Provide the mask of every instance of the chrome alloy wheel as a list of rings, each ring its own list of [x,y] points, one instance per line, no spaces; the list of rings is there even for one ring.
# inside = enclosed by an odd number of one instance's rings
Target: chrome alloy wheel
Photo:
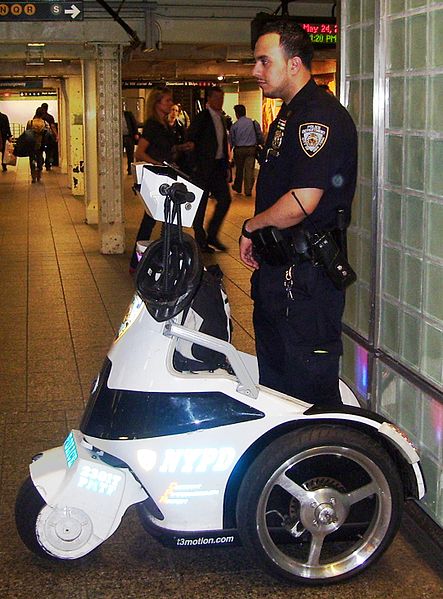
[[[304,578],[327,578],[340,576],[364,563],[382,543],[390,523],[392,499],[389,485],[383,472],[374,462],[360,451],[347,447],[323,446],[308,449],[289,459],[279,466],[265,484],[257,506],[257,533],[264,550],[277,566],[291,574]],[[302,465],[302,470],[309,469],[311,461],[314,468],[318,468],[319,457],[331,464],[343,462],[343,476],[340,481],[346,489],[350,487],[346,483],[348,466],[356,474],[359,470],[363,483],[347,492],[340,492],[336,487],[326,486],[309,491],[309,486],[297,480],[297,471]],[[300,540],[299,546],[288,543],[277,545],[268,526],[268,516],[271,512],[269,504],[273,492],[278,487],[284,490],[291,502],[297,501],[299,508],[298,519],[285,522],[284,527],[294,540]],[[351,508],[367,499],[371,500],[371,513],[367,514],[368,522],[363,534],[349,542],[328,543],[328,536],[340,529],[347,521]]]

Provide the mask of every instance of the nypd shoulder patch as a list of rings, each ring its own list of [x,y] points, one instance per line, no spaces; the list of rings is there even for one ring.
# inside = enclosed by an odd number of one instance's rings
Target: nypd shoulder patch
[[[304,123],[299,126],[299,136],[301,147],[308,157],[312,157],[318,153],[324,146],[328,138],[329,131],[329,127],[320,123]]]

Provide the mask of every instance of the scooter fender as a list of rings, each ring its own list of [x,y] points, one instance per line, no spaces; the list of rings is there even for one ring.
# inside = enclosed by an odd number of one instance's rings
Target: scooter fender
[[[30,474],[34,484],[48,506],[56,509],[75,508],[86,513],[92,524],[94,535],[97,539],[96,546],[113,534],[119,525],[124,514],[130,506],[146,499],[147,495],[140,484],[128,468],[117,468],[101,462],[90,446],[84,445],[82,433],[73,429],[66,440],[64,445],[44,452],[34,459],[30,466]]]

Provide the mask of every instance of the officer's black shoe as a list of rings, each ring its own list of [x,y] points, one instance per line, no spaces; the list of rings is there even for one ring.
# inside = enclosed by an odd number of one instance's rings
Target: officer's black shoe
[[[216,238],[208,238],[208,244],[220,251],[225,252],[227,251],[227,246],[225,245],[220,241]]]
[[[6,164],[2,164],[2,171],[5,172],[7,171],[7,166]]]

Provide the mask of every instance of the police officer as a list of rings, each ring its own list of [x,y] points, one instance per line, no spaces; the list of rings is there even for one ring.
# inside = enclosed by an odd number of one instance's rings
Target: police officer
[[[266,97],[283,99],[283,105],[269,132],[257,184],[255,216],[244,223],[240,240],[240,255],[243,262],[254,269],[252,280],[253,314],[260,379],[260,383],[308,402],[329,407],[341,403],[338,380],[339,358],[342,353],[341,322],[344,306],[344,292],[335,287],[324,266],[296,254],[292,265],[271,265],[256,257],[250,233],[273,226],[284,234],[300,223],[308,235],[317,232],[333,231],[337,226],[337,212],[343,210],[348,224],[356,181],[357,159],[357,140],[355,126],[349,114],[337,100],[316,85],[310,73],[313,49],[309,36],[301,27],[288,21],[274,21],[263,28],[255,46],[255,66],[252,72]]]

